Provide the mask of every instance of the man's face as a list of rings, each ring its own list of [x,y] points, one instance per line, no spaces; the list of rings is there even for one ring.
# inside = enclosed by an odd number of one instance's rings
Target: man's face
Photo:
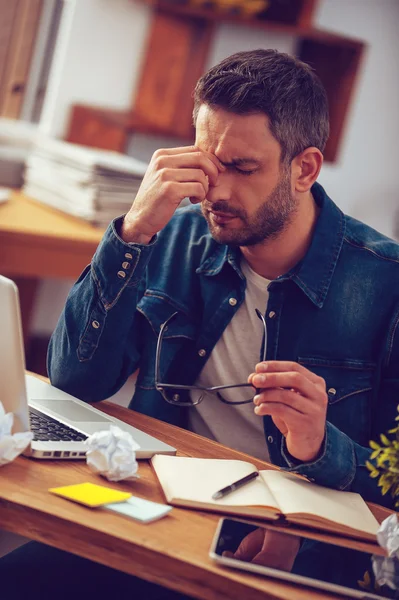
[[[261,113],[246,115],[240,115],[202,105],[199,110],[196,123],[196,145],[200,150],[214,154],[227,168],[218,177],[217,184],[210,187],[207,197],[202,203],[202,211],[207,221],[212,237],[219,243],[241,246],[251,246],[270,239],[276,238],[290,223],[297,209],[297,202],[292,190],[290,168],[280,162],[281,150],[280,146],[269,130],[268,117]]]

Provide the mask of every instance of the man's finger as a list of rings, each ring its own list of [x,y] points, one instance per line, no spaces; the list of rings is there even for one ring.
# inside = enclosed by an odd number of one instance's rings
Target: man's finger
[[[178,186],[178,195],[181,200],[188,197],[193,204],[201,202],[205,199],[207,192],[203,185],[198,182],[184,182],[182,183],[177,183],[174,185]]]
[[[221,162],[214,154],[207,152],[203,151],[197,146],[191,145],[193,146],[188,146],[173,148],[169,148],[159,149],[154,153],[154,157],[158,158],[162,156],[171,156],[189,153],[197,153],[199,152],[211,160],[215,165],[219,171],[223,171],[227,169]]]
[[[312,400],[319,401],[324,399],[325,392],[322,392],[315,384],[315,382],[311,381],[299,371],[281,372],[274,372],[268,371],[263,373],[258,373],[253,376],[251,383],[257,388],[262,389],[281,388],[295,391]]]
[[[296,362],[292,361],[266,361],[257,364],[255,369],[256,373],[272,372],[296,371],[302,374],[306,377],[311,381],[315,383],[320,383],[321,378],[303,366]]]
[[[213,154],[212,153],[204,152],[204,155],[212,161],[218,169],[219,172],[222,172],[226,170],[226,168],[224,164]]]
[[[289,430],[298,428],[298,422],[308,415],[304,412],[298,410],[287,403],[283,402],[276,402],[269,400],[255,406],[254,413],[259,416],[263,416],[268,415],[272,417],[277,417],[283,420],[286,424]]]
[[[163,156],[161,155],[170,156],[177,154],[182,154],[190,152],[198,152],[198,148],[196,146],[192,145],[193,146],[188,146],[172,148],[162,148],[157,150],[154,154],[154,156]]]
[[[309,400],[300,395],[288,390],[270,390],[266,391],[263,391],[255,396],[253,400],[256,407],[259,407],[263,405],[279,405],[288,407],[300,415],[308,415],[313,409],[313,403]]]
[[[186,182],[198,182],[202,184],[207,194],[209,187],[209,181],[207,177],[202,169],[186,168],[182,169],[168,168],[164,170],[164,178],[169,181]]]
[[[164,155],[157,158],[156,168],[161,169],[183,169],[187,168],[192,169],[201,169],[209,179],[210,183],[215,186],[220,170],[211,156],[197,151],[195,152],[181,154],[177,154],[169,156]]]

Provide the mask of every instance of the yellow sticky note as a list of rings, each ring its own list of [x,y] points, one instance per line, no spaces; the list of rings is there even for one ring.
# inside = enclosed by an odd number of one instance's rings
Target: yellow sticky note
[[[71,485],[49,489],[50,492],[65,498],[71,500],[89,507],[97,507],[109,503],[123,502],[124,501],[131,497],[131,494],[126,492],[122,492],[106,487],[87,482],[79,484]]]

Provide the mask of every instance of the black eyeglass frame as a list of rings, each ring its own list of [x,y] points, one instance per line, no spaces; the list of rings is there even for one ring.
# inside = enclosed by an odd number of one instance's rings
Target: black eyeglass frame
[[[173,384],[164,383],[160,382],[160,359],[163,339],[167,326],[179,313],[175,312],[161,325],[156,347],[155,368],[155,387],[157,391],[161,393],[165,401],[175,406],[187,407],[198,405],[203,399],[206,393],[213,393],[222,402],[229,405],[241,405],[251,403],[258,390],[253,385],[248,383],[224,385],[209,387],[191,385]],[[251,388],[255,391],[251,399],[237,402],[231,402],[223,398],[220,393],[221,390],[236,388],[243,388],[246,387]],[[171,399],[167,397],[165,389],[183,390],[184,391],[198,390],[204,392],[197,400],[193,402],[185,401],[181,402],[179,398],[175,399]],[[265,319],[262,313],[257,309],[255,309],[258,318],[262,321],[264,330],[263,345],[262,361],[266,361],[266,342],[267,328]]]

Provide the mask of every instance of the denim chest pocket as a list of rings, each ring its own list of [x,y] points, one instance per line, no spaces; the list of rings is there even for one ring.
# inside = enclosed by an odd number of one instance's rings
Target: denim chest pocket
[[[370,362],[351,360],[335,360],[310,357],[298,357],[299,363],[325,380],[328,399],[327,420],[333,424],[355,441],[363,445],[368,445],[371,427],[371,415],[373,388],[376,372],[376,365]]]
[[[155,359],[157,342],[161,327],[174,313],[178,313],[168,324],[163,336],[160,360],[161,376],[165,374],[182,345],[189,340],[195,341],[198,334],[198,325],[192,321],[179,305],[159,293],[147,290],[145,294],[138,303],[137,308],[144,318],[143,334],[144,340],[139,372],[136,385],[145,389],[155,389]]]

